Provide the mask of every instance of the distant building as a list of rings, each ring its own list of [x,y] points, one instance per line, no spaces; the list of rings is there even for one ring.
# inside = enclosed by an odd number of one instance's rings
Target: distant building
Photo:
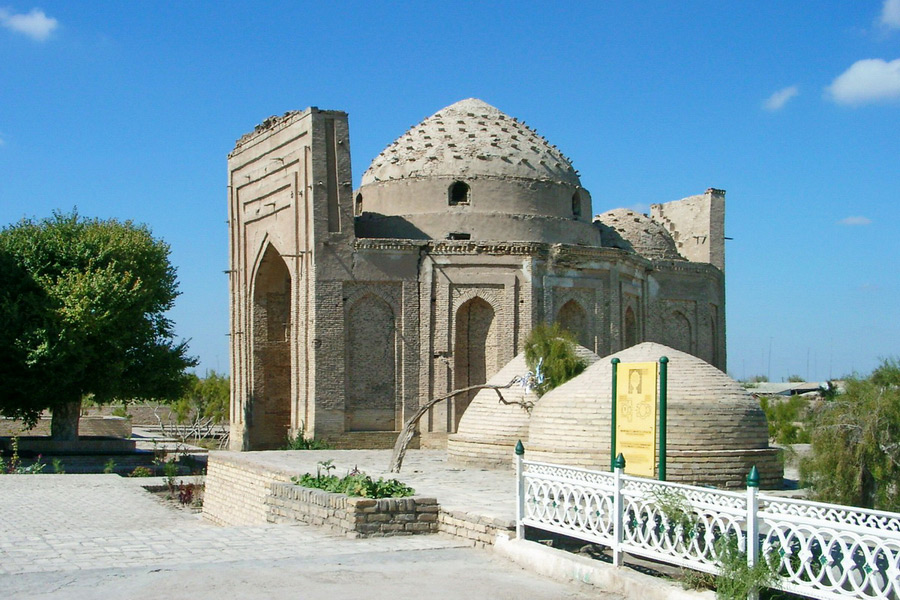
[[[579,343],[602,357],[644,341],[658,341],[725,369],[724,191],[713,189],[680,201],[653,205],[649,216],[621,208],[591,218],[591,197],[567,157],[528,126],[480,100],[470,99],[448,106],[410,129],[376,157],[353,192],[347,113],[312,109],[270,118],[238,141],[228,160],[232,366],[231,441],[233,449],[281,448],[287,435],[299,429],[342,447],[381,447],[390,445],[406,417],[427,399],[454,389],[483,383],[521,351],[525,336],[538,321],[557,321],[576,334]],[[422,446],[442,446],[457,426],[472,396],[437,405],[420,423]]]

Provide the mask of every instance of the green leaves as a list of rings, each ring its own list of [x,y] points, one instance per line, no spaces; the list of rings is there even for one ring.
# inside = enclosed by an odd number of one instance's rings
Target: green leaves
[[[867,378],[851,378],[846,381],[846,392],[822,403],[813,413],[811,430],[811,456],[801,463],[801,475],[813,490],[815,499],[828,502],[894,511],[900,510],[900,380],[897,360],[887,359]]]
[[[183,370],[196,362],[188,356],[185,343],[174,343],[172,324],[165,316],[178,294],[175,270],[169,262],[169,246],[153,237],[147,227],[126,221],[92,219],[56,212],[49,218],[38,221],[27,219],[0,230],[0,320],[19,324],[0,338],[0,346],[7,348],[0,373],[17,383],[0,392],[0,413],[32,420],[44,409],[79,400],[86,394],[93,394],[98,402],[135,398],[150,399],[178,398],[186,382]]]
[[[533,388],[539,397],[583,372],[586,367],[585,361],[578,357],[575,351],[575,339],[571,333],[562,329],[557,323],[550,325],[541,322],[531,332],[525,342],[525,351],[526,363],[530,371],[535,372],[539,362],[544,379]]]

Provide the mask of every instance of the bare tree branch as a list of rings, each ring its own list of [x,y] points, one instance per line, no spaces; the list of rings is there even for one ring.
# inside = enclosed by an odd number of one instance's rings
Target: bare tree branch
[[[421,405],[415,413],[407,420],[399,434],[395,443],[388,470],[393,473],[399,473],[409,444],[413,437],[419,420],[435,405],[445,400],[464,393],[486,389],[493,389],[499,397],[499,402],[505,405],[517,405],[530,412],[533,407],[534,402],[508,401],[503,397],[501,390],[508,389],[522,381],[521,376],[516,376],[508,383],[504,385],[498,385],[484,384],[458,389],[439,397],[433,398]]]

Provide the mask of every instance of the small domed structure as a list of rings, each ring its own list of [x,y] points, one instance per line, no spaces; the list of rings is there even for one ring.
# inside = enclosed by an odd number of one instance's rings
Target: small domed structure
[[[460,422],[457,433],[448,437],[448,457],[452,462],[479,467],[496,467],[511,466],[513,462],[513,451],[517,442],[528,440],[530,414],[520,404],[504,404],[500,402],[496,390],[484,389],[478,392],[469,405]],[[492,385],[507,385],[514,377],[523,375],[528,371],[524,351],[513,359],[487,382]],[[540,398],[532,391],[517,385],[501,392],[506,402],[528,403],[537,404]],[[588,349],[576,344],[575,349],[577,355],[589,366],[600,360],[599,356]]]
[[[446,107],[410,129],[376,157],[362,177],[362,184],[356,194],[357,216],[356,231],[360,237],[427,239],[496,240],[600,245],[600,236],[589,220],[591,199],[570,162],[559,150],[527,125],[479,99],[470,98]]]
[[[631,251],[650,259],[685,260],[678,252],[675,241],[666,229],[647,215],[623,208],[618,208],[596,216],[593,223],[600,230],[603,245]]]
[[[783,471],[776,448],[769,448],[766,418],[757,401],[735,381],[713,366],[696,357],[657,343],[645,342],[616,353],[596,363],[579,376],[545,395],[532,413],[526,455],[529,459],[608,471],[610,463],[611,391],[612,357],[624,362],[657,362],[662,355],[668,357],[667,480],[681,483],[727,487],[744,487],[747,474],[755,464],[760,474],[762,488],[781,488]]]

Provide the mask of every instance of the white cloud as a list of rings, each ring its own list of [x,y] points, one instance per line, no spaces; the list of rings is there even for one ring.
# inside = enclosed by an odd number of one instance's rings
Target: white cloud
[[[851,226],[863,226],[868,225],[872,223],[871,219],[863,216],[849,216],[837,222],[842,225]]]
[[[25,35],[37,41],[44,42],[58,26],[58,22],[55,18],[49,17],[40,9],[34,7],[29,14],[16,14],[4,9],[0,9],[0,24],[8,29]]]
[[[880,18],[880,23],[888,28],[895,29],[900,29],[900,0],[885,0]]]
[[[779,90],[772,94],[763,104],[763,109],[770,111],[777,111],[783,108],[789,100],[798,95],[799,91],[798,87],[794,85]]]
[[[855,105],[900,99],[900,59],[889,62],[881,59],[865,59],[856,62],[848,69],[834,80],[826,89],[826,93],[838,104]]]

